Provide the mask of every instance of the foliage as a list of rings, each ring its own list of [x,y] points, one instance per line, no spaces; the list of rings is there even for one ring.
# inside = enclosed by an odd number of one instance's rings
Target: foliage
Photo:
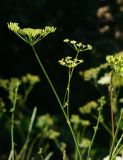
[[[5,155],[5,159],[9,158],[11,160],[18,159],[42,159],[46,160],[53,159],[62,159],[64,160],[73,159],[77,160],[104,159],[112,160],[117,159],[121,159],[123,145],[122,144],[123,135],[122,132],[122,118],[123,114],[121,105],[122,101],[122,81],[123,69],[122,62],[123,60],[122,55],[115,54],[106,56],[106,62],[97,66],[92,67],[84,71],[79,71],[79,75],[86,81],[86,85],[89,82],[94,85],[96,92],[97,90],[98,98],[93,97],[84,104],[77,108],[76,110],[72,109],[71,99],[72,91],[72,85],[71,81],[74,73],[78,65],[81,67],[86,60],[81,52],[88,52],[92,50],[92,46],[88,44],[86,45],[80,42],[66,38],[64,41],[76,53],[64,57],[58,61],[61,65],[65,66],[67,71],[68,77],[67,86],[64,95],[63,101],[58,94],[43,64],[38,55],[36,45],[39,41],[50,33],[55,32],[57,28],[53,27],[47,26],[42,29],[24,28],[20,28],[18,23],[8,22],[8,28],[23,40],[31,46],[35,56],[55,95],[64,117],[55,116],[48,113],[44,114],[37,112],[37,107],[39,111],[39,106],[34,108],[33,112],[27,106],[29,94],[33,91],[35,84],[40,81],[40,77],[29,74],[20,78],[15,77],[8,79],[0,79],[0,88],[2,93],[0,100],[0,118],[1,124],[4,120],[4,124],[2,137],[4,137],[4,133],[8,132],[11,137],[11,143],[8,148],[10,153]],[[98,31],[102,36],[104,38],[106,34],[110,32],[112,27],[108,22],[115,23],[117,18],[112,13],[112,6],[109,2],[108,6],[105,4],[97,10],[97,19],[105,24],[98,27]],[[111,34],[109,40],[114,35],[113,41],[118,40],[122,40],[122,29],[116,27],[113,34]],[[98,136],[100,136],[104,135],[106,142],[106,146],[98,142]],[[121,1],[116,1],[118,12],[122,12],[122,5]],[[97,54],[99,50],[94,48],[93,53]],[[64,120],[69,128],[65,128],[63,124]],[[17,141],[18,134],[21,140]],[[87,64],[87,66],[91,66],[91,64]],[[77,103],[76,99],[73,100]]]
[[[76,52],[75,59],[69,56],[64,58],[58,62],[62,65],[68,67],[68,81],[66,90],[64,96],[64,100],[62,102],[41,61],[35,49],[35,44],[38,42],[48,34],[55,31],[54,27],[49,28],[48,32],[44,30],[28,28],[20,29],[17,23],[8,22],[8,28],[12,31],[16,33],[19,37],[28,43],[31,47],[39,64],[45,75],[55,95],[62,112],[67,123],[69,129],[71,133],[75,146],[75,151],[68,156],[66,150],[69,146],[59,140],[61,133],[54,128],[55,122],[53,118],[47,113],[46,115],[38,116],[37,121],[35,126],[37,130],[34,134],[35,136],[32,141],[30,141],[32,130],[33,125],[36,114],[37,108],[34,108],[31,118],[29,126],[27,132],[27,136],[25,140],[24,144],[19,152],[15,155],[14,129],[15,123],[15,114],[16,112],[15,108],[17,104],[21,106],[25,107],[27,99],[29,94],[32,90],[35,84],[40,81],[39,77],[28,74],[20,79],[16,78],[12,78],[9,80],[5,80],[1,79],[1,87],[8,92],[8,98],[13,106],[10,108],[11,114],[11,151],[9,157],[10,160],[18,159],[30,159],[33,155],[33,149],[34,147],[40,139],[43,141],[38,144],[39,150],[35,157],[37,159],[50,159],[53,155],[53,151],[49,151],[50,140],[54,142],[59,149],[63,156],[63,160],[67,160],[69,157],[76,160],[81,160],[85,159],[89,160],[92,159],[96,156],[95,147],[93,150],[94,141],[100,125],[110,134],[112,143],[109,154],[109,160],[113,160],[119,154],[123,147],[121,143],[123,135],[118,139],[118,131],[122,129],[120,127],[123,112],[122,111],[117,114],[117,118],[120,117],[117,125],[117,120],[113,118],[117,112],[116,103],[118,106],[118,95],[117,88],[119,89],[122,85],[122,57],[107,56],[106,59],[108,63],[102,64],[98,67],[90,69],[79,74],[87,81],[93,80],[94,85],[97,89],[101,85],[109,85],[109,91],[111,110],[111,126],[106,124],[105,119],[103,112],[104,105],[107,105],[106,95],[104,95],[96,101],[92,100],[93,101],[88,102],[83,106],[79,108],[79,113],[71,115],[70,112],[70,105],[71,81],[75,68],[81,63],[83,63],[83,60],[78,59],[80,52],[92,49],[91,45],[84,45],[80,42],[73,40],[65,39],[64,42],[68,44]],[[26,84],[27,87],[23,95],[19,95],[19,87],[18,83]],[[86,115],[89,115],[97,121],[94,127],[92,127],[91,119]],[[89,128],[93,128],[93,132],[92,136],[88,135],[89,131]],[[108,74],[106,71],[109,65],[114,72],[114,74],[108,70]],[[117,76],[121,78],[115,85],[115,79]],[[105,84],[105,78],[106,74],[110,77]],[[104,69],[104,77],[100,78],[100,74]],[[81,118],[84,114],[86,118]],[[4,107],[3,103],[1,103],[2,107]],[[117,127],[115,132],[115,124]],[[30,145],[29,150],[28,147],[29,143]],[[111,89],[114,87],[114,90]]]

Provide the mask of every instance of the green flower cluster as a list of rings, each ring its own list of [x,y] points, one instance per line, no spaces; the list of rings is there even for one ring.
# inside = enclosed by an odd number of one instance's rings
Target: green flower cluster
[[[43,135],[46,139],[47,138],[54,140],[61,135],[60,134],[60,133],[54,129],[53,128],[54,124],[54,120],[53,117],[50,116],[50,114],[44,114],[46,115],[39,116],[37,120],[36,127],[41,130],[42,137]]]
[[[111,78],[110,73],[106,73],[98,80],[98,84],[103,85],[109,85],[110,83]]]
[[[37,43],[43,38],[49,34],[50,33],[51,33],[55,32],[56,28],[48,26],[47,25],[44,29],[40,29],[26,28],[20,29],[22,28],[20,28],[18,23],[15,23],[12,22],[8,23],[8,28],[12,31],[22,39],[30,45],[33,46]]]
[[[35,75],[34,75],[27,73],[27,75],[23,76],[22,77],[22,83],[28,83],[32,85],[37,84],[35,83],[40,82],[40,80],[39,76]]]
[[[82,76],[86,82],[87,81],[98,79],[97,78],[99,74],[102,69],[106,69],[108,65],[107,64],[106,62],[105,64],[101,64],[100,66],[93,68],[91,68],[81,72],[79,72],[80,76]]]
[[[91,101],[87,103],[83,106],[79,108],[80,113],[82,114],[86,114],[91,113],[91,110],[97,108],[98,106],[97,102],[93,101]]]
[[[25,89],[26,88],[24,92],[24,95],[23,96],[18,93],[18,103],[23,101],[23,99],[26,95],[26,99],[27,98],[29,94],[32,90],[35,84],[39,82],[40,80],[40,78],[38,76],[34,75],[28,73],[27,75],[20,77],[22,78],[18,78],[14,77],[16,78],[4,79],[0,79],[0,87],[1,87],[8,92],[8,99],[12,102],[13,102],[15,93],[15,90],[18,85],[24,85]]]
[[[64,42],[68,44],[79,53],[83,51],[90,50],[92,50],[92,46],[88,44],[86,45],[84,45],[80,42],[78,42],[74,40],[70,40],[67,38],[68,39],[64,39]]]
[[[9,94],[8,95],[9,100],[12,102],[14,101],[15,91],[17,87],[21,84],[20,80],[17,78],[11,78],[10,80],[6,79],[0,79],[0,87],[1,87],[7,91],[8,91]]]
[[[87,138],[83,138],[80,144],[78,145],[82,148],[88,148],[90,146],[91,142],[92,141]]]
[[[69,56],[64,58],[63,58],[57,62],[61,63],[60,64],[69,68],[73,68],[80,64],[81,63],[83,63],[83,60],[80,60],[76,58],[75,59],[71,59],[73,58]]]
[[[119,87],[123,86],[123,79],[120,75],[116,74],[114,75],[113,75],[112,79],[113,87],[116,88],[121,88]],[[98,80],[98,84],[103,85],[109,85],[110,83],[111,78],[111,74],[109,73],[105,73],[104,76],[103,76]]]
[[[2,98],[0,98],[0,112],[6,112],[6,107],[4,102]]]
[[[118,56],[108,55],[106,58],[107,61],[109,65],[115,73],[121,76],[122,78],[123,74],[123,57],[122,56]]]
[[[80,118],[79,115],[72,115],[70,121],[74,124],[78,125],[79,124],[83,126],[87,126],[86,127],[90,125],[90,124],[89,120],[85,120]]]
[[[53,126],[54,122],[53,118],[48,114],[46,114],[38,117],[36,126],[39,128],[49,128]]]

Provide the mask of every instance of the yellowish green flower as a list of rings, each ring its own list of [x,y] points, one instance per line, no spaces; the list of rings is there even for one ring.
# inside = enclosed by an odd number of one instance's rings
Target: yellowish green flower
[[[121,76],[122,78],[123,74],[123,56],[118,56],[108,55],[106,58],[107,61],[109,65],[115,73]]]
[[[73,68],[80,64],[81,63],[83,63],[83,60],[80,60],[76,58],[75,59],[71,59],[73,58],[69,56],[64,58],[63,58],[57,62],[61,63],[60,64],[69,68]]]
[[[55,32],[56,28],[48,26],[44,27],[46,28],[41,29],[25,28],[20,28],[18,23],[15,23],[11,22],[7,24],[9,29],[12,31],[22,39],[30,45],[33,46],[37,43],[43,38],[49,34],[50,33],[51,33]]]
[[[0,98],[0,112],[6,112],[6,108],[5,103],[4,103],[2,98]]]
[[[116,88],[121,88],[119,87],[123,86],[123,79],[120,75],[116,74],[114,74],[112,78],[113,87]],[[110,74],[112,73],[105,73],[104,76],[103,76],[98,80],[98,84],[103,85],[109,85],[110,84],[111,76]]]
[[[22,82],[25,83],[29,83],[33,85],[34,84],[35,84],[40,81],[40,80],[39,76],[30,74],[28,73],[27,75],[23,76],[22,77]]]
[[[81,123],[81,125],[85,127],[89,126],[90,125],[90,121],[88,120],[83,120],[82,118]]]
[[[27,73],[29,74],[25,75],[20,78],[16,78],[4,79],[0,79],[0,87],[1,87],[8,92],[8,99],[12,102],[13,102],[15,93],[15,90],[20,84],[21,86],[24,85],[25,91],[24,89],[23,95],[19,93],[18,94],[18,103],[19,105],[23,105],[23,107],[26,100],[27,100],[28,96],[34,87],[34,85],[40,81],[40,80],[39,76],[34,75]]]
[[[91,113],[91,110],[96,108],[98,106],[97,102],[93,101],[91,101],[87,103],[83,106],[79,108],[80,113],[85,114]]]
[[[88,148],[90,145],[91,144],[91,140],[87,139],[88,138],[83,138],[80,144],[78,145],[82,148]]]
[[[103,77],[102,77],[98,80],[98,84],[103,85],[109,85],[110,83],[111,77],[109,73],[105,73]]]
[[[11,31],[16,32],[21,28],[17,25],[19,24],[17,23],[10,22],[9,24],[8,22],[8,27]]]
[[[9,94],[8,95],[9,100],[12,102],[14,101],[15,91],[16,89],[20,84],[21,83],[19,79],[17,78],[12,78],[9,80],[5,79],[4,81],[4,79],[0,79],[0,87],[4,88],[7,92],[8,91]]]
[[[80,118],[79,115],[72,115],[70,121],[75,125],[81,125],[85,127],[89,126],[90,124],[89,120],[85,120]]]
[[[108,65],[106,62],[105,64],[101,64],[100,66],[93,68],[91,68],[81,72],[79,72],[80,76],[82,76],[83,77],[85,81],[96,80],[99,74],[102,69],[106,69]]]
[[[75,124],[80,124],[81,120],[79,116],[80,115],[71,115],[71,117],[70,121]]]
[[[90,68],[90,69],[80,72],[79,71],[80,76],[82,76],[83,77],[85,81],[89,81],[93,79],[93,80],[97,78],[99,71],[100,71],[99,68]]]
[[[48,114],[46,114],[38,117],[36,126],[39,128],[44,129],[45,128],[49,128],[53,126],[54,122],[53,118]]]
[[[83,51],[90,50],[92,50],[92,46],[88,44],[86,45],[85,45],[80,42],[78,42],[74,40],[70,40],[67,38],[62,41],[68,44],[79,53]]]
[[[49,139],[50,139],[54,140],[61,135],[60,134],[60,133],[56,131],[51,129],[49,132],[49,137],[48,135]]]

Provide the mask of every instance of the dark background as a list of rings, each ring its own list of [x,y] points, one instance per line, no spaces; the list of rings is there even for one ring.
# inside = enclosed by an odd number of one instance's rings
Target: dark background
[[[5,0],[0,2],[0,78],[20,77],[28,73],[39,75],[41,79],[41,83],[37,85],[29,97],[27,107],[33,108],[36,104],[38,107],[39,114],[42,114],[48,112],[52,114],[62,114],[58,106],[57,107],[57,102],[51,90],[47,81],[38,64],[30,47],[20,39],[7,28],[7,22],[18,22],[21,27],[43,28],[44,26],[49,25],[57,27],[57,29],[55,33],[49,35],[35,46],[37,50],[40,58],[46,69],[60,96],[63,97],[67,81],[67,69],[63,67],[58,64],[58,60],[68,55],[74,56],[74,51],[65,44],[63,43],[63,39],[68,38],[80,41],[85,44],[88,43],[94,47],[92,52],[89,51],[81,54],[80,57],[84,59],[84,64],[80,65],[76,70],[74,76],[72,80],[71,107],[72,107],[71,112],[77,113],[79,105],[80,106],[89,100],[97,99],[101,96],[95,89],[95,88],[88,83],[85,83],[79,75],[78,72],[89,68],[98,66],[100,63],[104,63],[106,55],[121,51],[123,48],[123,11],[122,9],[123,5],[122,0],[112,0],[108,1],[104,0],[51,0]],[[107,12],[100,14],[99,9],[104,7],[108,7]],[[106,25],[109,29],[105,30]]]
[[[122,7],[122,3],[119,4],[118,0],[117,1],[95,0],[96,1],[88,0],[61,0],[57,1],[43,0],[37,0],[33,1],[29,0],[5,0],[1,1],[0,8],[1,21],[0,32],[0,77],[2,78],[19,77],[27,73],[27,72],[40,75],[42,82],[40,87],[38,86],[35,93],[33,95],[33,101],[31,97],[31,105],[40,105],[40,103],[45,106],[41,109],[46,109],[53,111],[57,110],[57,108],[53,106],[57,104],[54,103],[55,99],[43,74],[40,70],[39,65],[38,65],[30,47],[8,30],[7,26],[7,22],[18,22],[21,27],[28,27],[41,28],[47,25],[52,25],[58,28],[57,29],[56,32],[48,36],[44,39],[37,45],[37,49],[39,53],[39,55],[58,91],[61,96],[66,86],[67,71],[63,66],[63,68],[56,62],[61,58],[70,55],[74,56],[74,52],[68,47],[63,43],[63,39],[68,38],[77,40],[82,42],[91,44],[94,47],[92,52],[83,53],[81,56],[85,61],[77,70],[75,74],[77,78],[73,78],[73,85],[72,85],[74,101],[74,105],[78,106],[79,102],[85,101],[92,96],[95,96],[93,88],[86,87],[86,85],[78,75],[78,71],[83,70],[90,67],[98,66],[100,63],[105,62],[105,56],[112,53],[122,50],[123,32],[123,27],[122,20],[123,14],[122,9],[120,12],[120,7]],[[105,13],[98,17],[98,12],[101,7],[107,7],[110,9]],[[101,33],[101,29],[106,26],[109,26],[109,30]],[[119,31],[119,37],[116,37],[116,31]]]
[[[38,85],[30,96],[29,102],[29,106],[37,105],[41,108],[41,112],[49,111],[52,113],[59,113],[59,109],[60,108],[56,107],[57,103],[53,94],[38,64],[30,47],[20,39],[7,28],[7,22],[18,22],[21,27],[28,27],[41,28],[47,25],[55,26],[57,29],[55,33],[49,35],[38,44],[36,48],[39,53],[40,58],[53,82],[60,96],[62,97],[66,86],[67,78],[67,69],[59,65],[58,62],[59,59],[68,55],[73,56],[75,53],[67,45],[63,43],[63,39],[68,38],[77,40],[82,42],[91,44],[93,47],[93,52],[86,52],[81,54],[80,57],[84,59],[84,64],[80,65],[77,69],[73,78],[72,83],[72,91],[71,98],[74,111],[76,108],[90,99],[96,98],[101,96],[94,89],[91,85],[82,81],[82,78],[78,74],[78,72],[86,69],[92,67],[98,66],[100,63],[105,62],[105,56],[122,50],[123,46],[122,44],[123,40],[123,23],[122,19],[123,15],[122,7],[123,5],[121,0],[114,0],[109,1],[103,0],[76,0],[78,1],[70,0],[61,0],[57,1],[43,0],[23,0],[5,0],[0,2],[0,78],[20,77],[27,73],[36,74],[41,77],[41,84]],[[100,8],[104,8],[108,6],[108,10],[100,15],[99,10]],[[100,31],[107,26],[110,28],[108,30]]]

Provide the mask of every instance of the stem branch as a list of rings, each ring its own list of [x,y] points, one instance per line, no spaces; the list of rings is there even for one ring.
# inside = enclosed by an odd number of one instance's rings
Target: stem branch
[[[39,57],[34,47],[35,46],[31,46],[34,53],[38,62],[46,77],[50,85],[50,86],[52,89],[54,93],[59,104],[64,116],[69,127],[72,135],[73,137],[74,143],[75,141],[75,145],[77,149],[77,150],[80,160],[82,160],[81,154],[80,151],[79,146],[74,133],[73,129],[69,120],[69,118],[68,118],[63,106],[65,104],[62,105],[61,101],[52,83],[43,65],[40,59],[39,58]],[[70,77],[71,79],[71,76]]]

